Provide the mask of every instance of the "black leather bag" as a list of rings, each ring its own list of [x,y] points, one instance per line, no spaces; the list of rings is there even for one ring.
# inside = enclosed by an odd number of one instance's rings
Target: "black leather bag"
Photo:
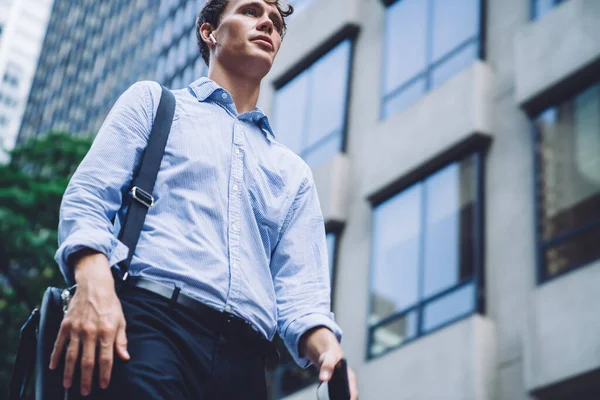
[[[64,366],[64,357],[54,371],[49,369],[50,358],[59,329],[70,299],[77,286],[65,289],[49,287],[45,291],[40,309],[35,309],[21,329],[21,336],[16,358],[10,387],[9,400],[19,400],[25,397],[29,381],[35,367],[36,377],[36,399],[65,399],[65,391],[62,385]],[[154,204],[152,193],[172,123],[175,107],[175,98],[169,89],[162,87],[161,98],[147,145],[133,184],[129,206],[119,234],[119,240],[129,248],[128,258],[119,264],[120,272],[114,275],[126,274],[128,268],[140,235],[148,209]]]

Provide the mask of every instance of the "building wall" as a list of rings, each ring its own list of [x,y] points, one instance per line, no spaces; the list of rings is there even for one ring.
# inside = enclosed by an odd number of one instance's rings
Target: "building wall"
[[[597,68],[600,57],[596,34],[600,21],[600,11],[597,0],[566,0],[533,21],[531,2],[524,0],[483,0],[483,56],[400,111],[382,120],[381,99],[385,35],[386,7],[383,0],[312,0],[300,3],[273,69],[263,82],[259,106],[273,117],[279,88],[346,36],[354,41],[345,144],[337,154],[313,170],[327,226],[343,227],[338,239],[334,291],[334,312],[345,333],[342,344],[347,358],[358,375],[361,399],[460,399],[493,400],[550,399],[557,390],[576,390],[583,382],[575,378],[600,369],[600,359],[597,338],[600,322],[590,306],[599,301],[597,288],[598,262],[587,265],[546,283],[539,280],[535,204],[534,148],[531,121],[540,111],[565,99],[582,87],[600,79]],[[403,180],[434,170],[485,137],[483,179],[483,226],[482,303],[473,313],[371,360],[367,358],[373,218],[372,197]],[[164,0],[160,2],[86,2],[55,7],[21,133],[21,140],[54,129],[65,129],[75,133],[96,131],[117,96],[137,79],[154,79],[173,88],[183,87],[207,71],[195,50],[193,21],[202,0]],[[288,397],[297,400],[315,398],[316,383]],[[592,387],[574,398],[583,399],[599,387]],[[129,34],[112,35],[128,26]]]
[[[30,88],[36,68],[44,37],[47,23],[52,7],[53,0],[41,0],[30,2],[6,1],[0,2],[0,56],[0,162],[8,160],[5,151],[10,151],[14,145],[26,104]]]
[[[152,49],[152,34],[155,30],[158,1],[112,1],[100,2],[87,0],[83,1],[57,1],[53,9],[30,96],[19,135],[19,141],[55,130],[60,130],[78,134],[95,134],[112,106],[120,94],[135,81],[154,78],[156,52]]]
[[[345,225],[339,241],[334,301],[337,320],[345,331],[343,345],[348,360],[359,376],[361,399],[513,399],[553,398],[541,389],[553,385],[564,388],[571,377],[599,368],[598,347],[591,342],[599,320],[590,314],[596,296],[589,285],[595,279],[596,265],[585,266],[549,283],[537,282],[532,126],[531,119],[541,108],[531,109],[530,102],[547,106],[560,99],[546,93],[599,58],[595,30],[600,24],[597,1],[567,0],[533,21],[531,2],[520,0],[486,0],[485,5],[485,58],[419,99],[415,104],[383,121],[379,118],[385,17],[385,6],[378,0],[330,1],[323,5],[318,1],[293,18],[277,62],[265,83],[261,99],[267,110],[274,106],[277,81],[348,23],[359,27],[354,56],[345,157],[349,172],[317,188],[328,205],[332,181],[346,181],[347,200],[336,211],[324,210],[326,218],[342,219]],[[492,139],[485,160],[485,313],[463,320],[412,342],[371,361],[366,359],[370,256],[372,245],[372,209],[369,196],[474,132],[483,132]],[[314,399],[315,385],[288,397],[292,399]],[[331,172],[331,163],[313,170],[317,181]],[[559,398],[581,398],[600,391],[597,386],[577,396]],[[562,38],[560,54],[556,51],[557,38]],[[574,298],[570,302],[561,301],[561,297]],[[599,77],[588,78],[588,85]]]

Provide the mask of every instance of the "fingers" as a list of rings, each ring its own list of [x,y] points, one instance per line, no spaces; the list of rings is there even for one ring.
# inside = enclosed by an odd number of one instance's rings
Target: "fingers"
[[[102,389],[106,389],[110,382],[111,373],[113,365],[114,354],[114,339],[113,334],[108,334],[102,335],[100,339],[99,364],[99,384]]]
[[[59,333],[58,333],[50,359],[49,368],[53,370],[57,367],[65,345],[69,336],[71,330],[71,326],[70,322],[66,319],[64,319],[60,326]]]
[[[84,334],[83,351],[81,361],[81,393],[84,397],[89,394],[91,390],[93,372],[95,363],[97,336],[93,328],[91,327],[84,330]]]
[[[79,355],[80,345],[80,340],[78,335],[72,332],[71,335],[69,345],[67,349],[65,360],[65,365],[63,379],[63,385],[66,389],[70,388],[72,384],[72,380],[76,362]]]
[[[342,357],[338,357],[332,352],[325,352],[321,357],[321,363],[319,379],[323,382],[331,379],[336,364],[340,359]]]
[[[116,336],[115,348],[119,356],[124,360],[129,360],[130,356],[127,350],[126,324],[124,318],[119,326]]]

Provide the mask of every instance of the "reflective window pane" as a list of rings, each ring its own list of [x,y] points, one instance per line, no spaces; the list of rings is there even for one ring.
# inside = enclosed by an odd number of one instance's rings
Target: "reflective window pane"
[[[434,68],[432,72],[431,81],[432,87],[435,88],[439,86],[459,72],[464,70],[476,60],[478,59],[478,46],[477,42],[472,42],[471,44],[462,49],[457,53]]]
[[[427,332],[458,318],[466,315],[474,311],[475,305],[475,284],[472,283],[465,286],[427,304],[424,309],[423,316],[423,330]]]
[[[452,164],[431,176],[425,182],[425,192],[426,202],[423,272],[423,296],[429,297],[472,277],[474,270],[472,252],[473,244],[472,237],[474,189],[475,178],[473,172],[472,156],[462,162]]]
[[[334,155],[340,151],[342,144],[342,135],[341,130],[331,134],[315,145],[305,151],[301,154],[303,158],[310,166],[315,167],[320,165],[331,158]]]
[[[422,185],[415,185],[381,204],[374,210],[373,221],[371,277],[371,301],[370,322],[374,323],[394,313],[415,305],[419,299],[419,276],[421,223]]]
[[[388,94],[415,76],[424,71],[427,65],[427,1],[421,0],[402,0],[389,7],[386,13],[385,38],[384,93]]]
[[[417,336],[417,321],[418,317],[416,312],[409,312],[403,316],[387,324],[375,328],[371,338],[370,348],[369,351],[372,356],[376,356],[381,354],[400,345],[404,342]]]
[[[305,72],[277,91],[275,101],[273,121],[275,137],[279,141],[287,146],[298,155],[304,147],[305,115],[309,83],[308,74]]]
[[[562,246],[557,246],[546,254],[546,272],[551,275],[581,264],[585,260],[589,260],[592,253],[585,235],[580,229],[600,222],[600,84],[596,84],[562,104],[544,111],[534,122],[536,129],[536,163],[538,170],[537,188],[538,214],[541,218],[541,239],[545,242],[562,236],[579,232]],[[577,247],[580,239],[582,248]],[[580,254],[572,249],[582,250]]]
[[[433,0],[433,8],[432,13],[433,17],[432,48],[432,62],[437,61],[466,41],[478,36],[479,30],[480,0]]]
[[[381,117],[384,119],[412,104],[427,91],[437,87],[473,63],[480,55],[480,46],[481,0],[398,0],[387,8],[385,25],[384,67]]]
[[[540,18],[547,14],[553,7],[565,0],[532,0],[532,19]]]
[[[425,77],[421,79],[419,79],[409,86],[403,89],[389,98],[384,100],[382,118],[385,119],[390,116],[414,103],[421,98],[426,91],[426,82]]]
[[[320,60],[311,68],[311,100],[309,104],[308,137],[306,147],[312,146],[328,134],[342,129],[344,118],[346,101],[349,63],[347,62],[349,58],[351,41],[347,40]]]
[[[349,69],[351,50],[351,40],[345,40],[308,68],[277,91],[274,101],[272,122],[277,140],[286,145],[293,151],[299,155],[312,167],[316,167],[342,150],[343,132],[347,104]]]
[[[475,278],[476,267],[475,246],[482,244],[474,239],[480,235],[475,224],[476,207],[483,207],[477,198],[476,167],[481,154],[476,153],[446,166],[379,204],[373,209],[370,274],[370,310],[368,321],[371,343],[370,356],[374,356],[402,343],[408,338],[423,335],[429,331],[475,311],[477,284]],[[391,340],[389,344],[381,345],[381,340],[374,336],[382,326],[403,322],[407,315],[413,315],[410,330],[401,335],[401,339]]]

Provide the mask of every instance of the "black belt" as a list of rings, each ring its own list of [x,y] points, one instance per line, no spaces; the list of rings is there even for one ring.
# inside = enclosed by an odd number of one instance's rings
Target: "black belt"
[[[179,305],[197,314],[202,317],[204,321],[213,326],[230,340],[244,346],[250,346],[256,350],[265,357],[268,368],[275,368],[279,363],[279,353],[275,346],[257,331],[252,326],[249,322],[231,313],[219,311],[185,294],[180,292],[180,288],[164,284],[145,277],[137,276],[128,276],[124,283],[124,287],[134,287],[146,290],[160,296],[169,301],[171,305]]]

